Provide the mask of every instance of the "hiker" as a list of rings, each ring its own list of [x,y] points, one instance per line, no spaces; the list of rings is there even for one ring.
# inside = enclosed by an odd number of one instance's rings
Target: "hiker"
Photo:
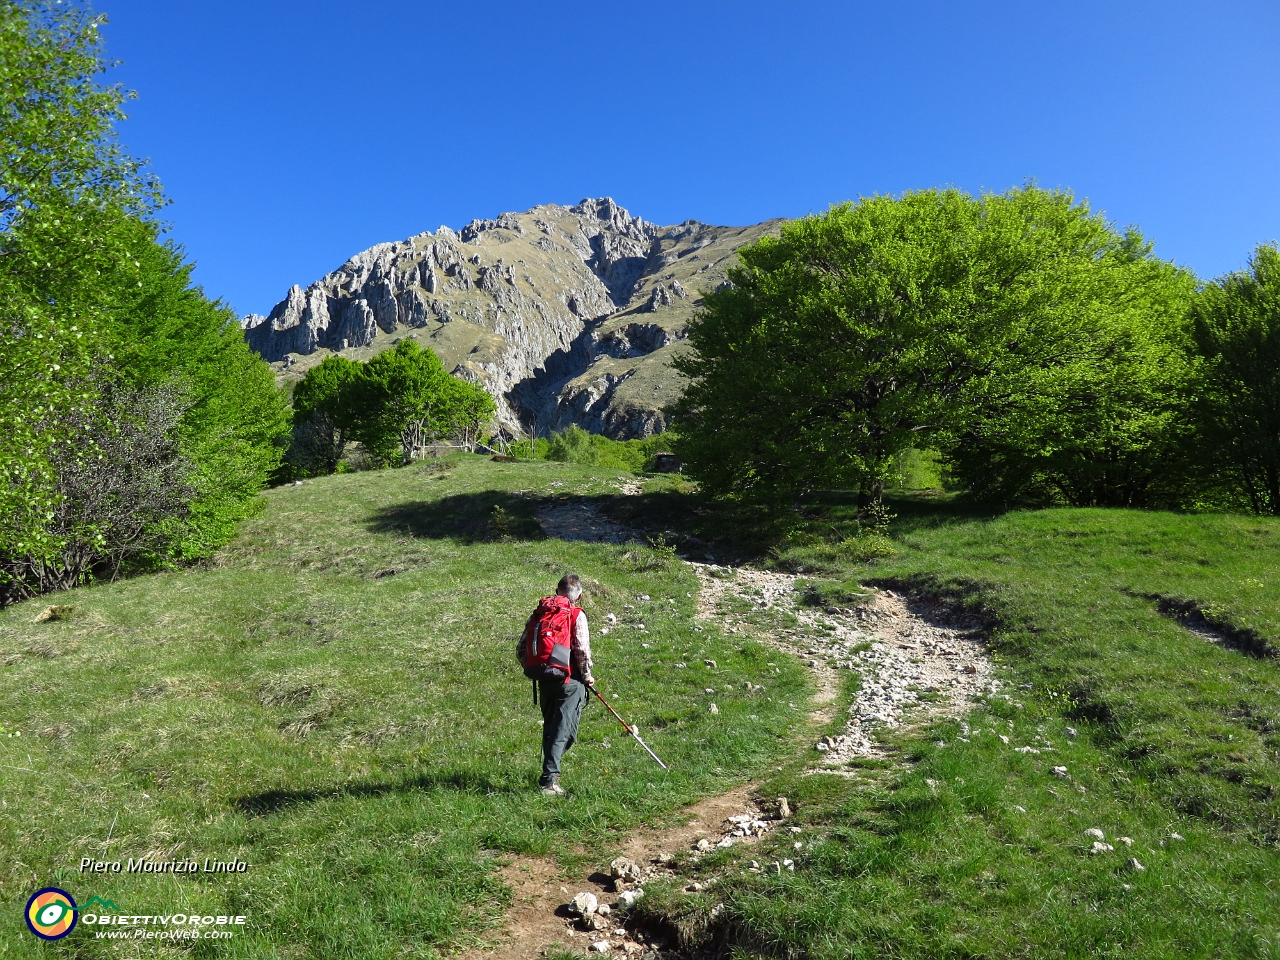
[[[540,704],[543,717],[543,765],[539,785],[545,795],[562,795],[566,793],[559,783],[562,756],[575,742],[582,710],[588,697],[588,688],[594,687],[589,631],[586,615],[576,604],[583,591],[578,575],[568,574],[559,581],[555,595],[541,599],[537,608],[528,621],[517,647],[517,655],[526,675],[533,680],[535,702]]]

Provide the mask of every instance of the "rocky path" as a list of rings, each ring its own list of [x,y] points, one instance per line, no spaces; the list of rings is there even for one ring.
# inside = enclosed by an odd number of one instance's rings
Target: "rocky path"
[[[802,605],[791,575],[743,568],[730,568],[694,563],[692,567],[700,581],[698,616],[719,621],[730,631],[749,629],[744,622],[725,611],[727,597],[740,597],[765,610],[778,606],[795,617],[799,627],[782,632],[755,633],[756,637],[804,659],[818,682],[811,719],[824,726],[833,721],[841,671],[854,670],[863,678],[844,717],[843,731],[820,740],[814,747],[822,756],[816,770],[835,773],[854,758],[886,756],[888,752],[878,740],[875,731],[926,722],[943,715],[963,714],[980,694],[995,692],[999,686],[977,622],[956,622],[941,608],[886,590],[873,592],[871,601],[854,609],[820,608]]]
[[[891,755],[879,737],[880,731],[923,724],[940,716],[963,714],[980,694],[999,689],[977,623],[953,622],[944,609],[885,590],[872,592],[870,601],[852,610],[806,606],[791,575],[748,568],[689,563],[700,584],[696,616],[728,632],[746,634],[802,658],[815,675],[816,689],[809,717],[818,729],[836,726],[842,672],[856,670],[862,680],[836,731],[815,742],[811,773],[859,776],[850,761]],[[670,943],[627,923],[626,911],[650,878],[673,875],[672,854],[688,850],[694,856],[717,847],[751,843],[774,829],[801,830],[785,822],[790,814],[785,798],[759,799],[756,785],[749,784],[689,807],[681,825],[667,830],[641,829],[623,842],[609,872],[576,878],[569,876],[550,858],[511,857],[501,871],[514,892],[514,904],[494,946],[465,953],[466,960],[535,960],[555,943],[570,951],[658,960]],[[548,537],[611,543],[644,542],[639,534],[606,518],[589,502],[568,502],[545,508],[537,517]],[[781,612],[769,628],[761,629],[744,610]],[[779,861],[755,869],[791,869],[790,861]]]

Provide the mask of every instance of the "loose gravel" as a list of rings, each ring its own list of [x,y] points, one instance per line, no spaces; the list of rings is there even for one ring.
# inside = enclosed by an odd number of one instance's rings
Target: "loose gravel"
[[[735,629],[720,609],[727,595],[742,598],[763,609],[778,607],[794,615],[801,624],[799,637],[764,633],[760,638],[805,660],[819,678],[818,711],[834,699],[839,688],[838,672],[855,669],[863,679],[846,716],[843,732],[814,744],[821,757],[816,768],[832,773],[857,758],[885,757],[891,752],[876,738],[877,731],[919,724],[939,716],[964,714],[979,697],[1000,690],[978,623],[951,619],[942,607],[910,599],[891,590],[873,591],[871,602],[849,609],[804,606],[791,575],[749,569],[691,563],[700,580],[699,617],[724,621],[730,630]]]

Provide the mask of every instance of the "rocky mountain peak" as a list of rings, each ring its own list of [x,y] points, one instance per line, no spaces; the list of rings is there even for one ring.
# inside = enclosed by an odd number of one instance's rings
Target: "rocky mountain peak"
[[[693,221],[663,228],[632,215],[610,197],[584,199],[573,207],[550,204],[470,222],[456,233],[447,227],[368,248],[305,288],[295,285],[267,316],[251,314],[241,320],[247,341],[286,378],[297,377],[332,352],[363,360],[409,335],[439,353],[453,373],[484,384],[497,399],[500,419],[510,430],[544,432],[574,423],[615,436],[644,435],[664,428],[662,409],[679,391],[679,380],[668,364],[704,291],[721,283],[738,247],[772,228],[773,222],[746,228],[713,227]]]

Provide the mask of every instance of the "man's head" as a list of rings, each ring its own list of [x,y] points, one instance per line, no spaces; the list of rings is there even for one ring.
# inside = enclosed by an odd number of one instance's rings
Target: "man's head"
[[[568,598],[572,602],[576,602],[582,592],[582,588],[580,578],[575,574],[566,574],[559,582],[557,588],[557,594]]]

